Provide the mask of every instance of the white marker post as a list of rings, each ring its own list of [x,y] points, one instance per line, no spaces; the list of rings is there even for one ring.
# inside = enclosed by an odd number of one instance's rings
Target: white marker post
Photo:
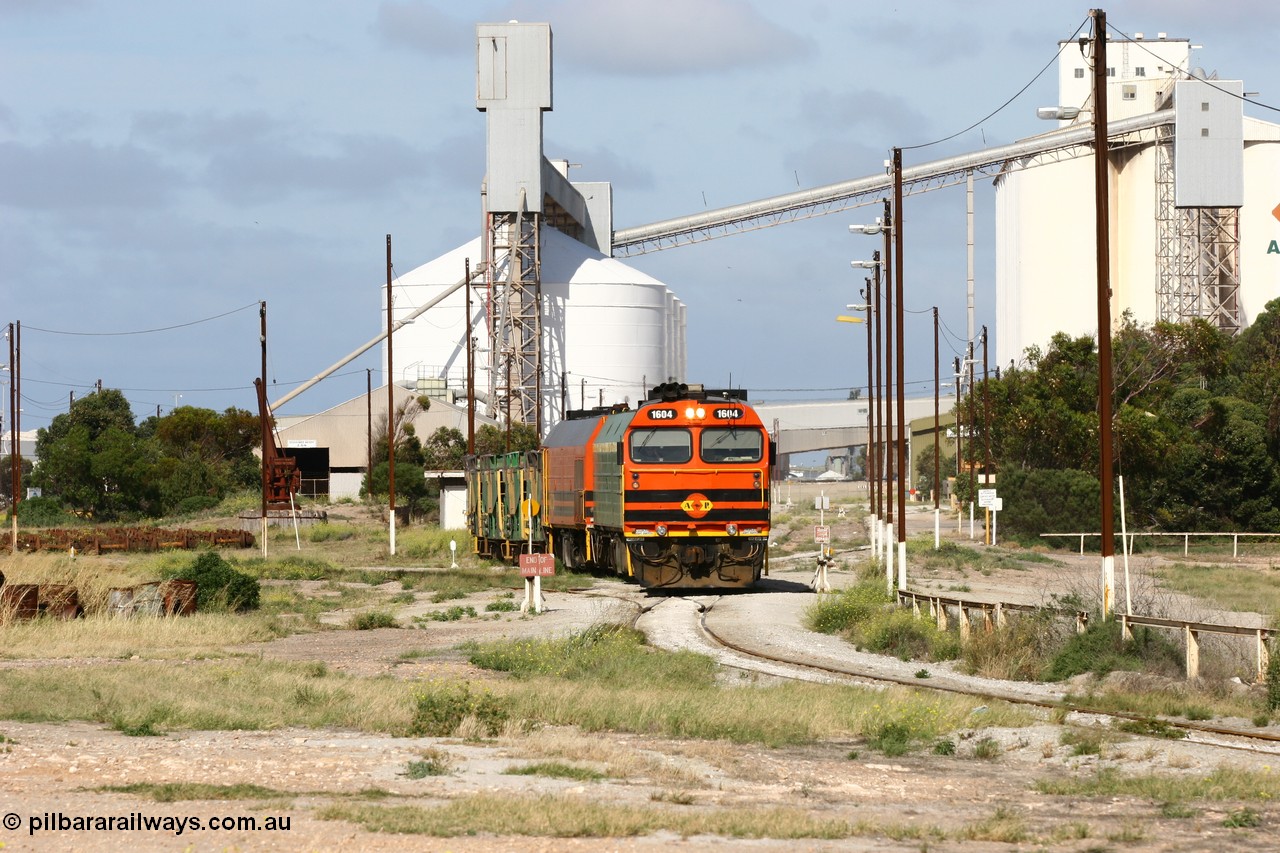
[[[1003,508],[1003,499],[997,496],[992,502],[990,507],[992,514],[992,534],[991,543],[993,547],[997,544],[998,518],[998,514]]]
[[[825,510],[831,506],[824,490],[815,500],[815,507],[819,512],[819,523],[815,528],[815,541],[819,546],[819,553],[817,559],[817,566],[811,586],[815,592],[829,592],[831,588],[827,577],[827,566],[829,561],[830,551],[831,531],[829,527],[825,525]]]
[[[819,555],[817,559],[817,568],[810,587],[816,592],[831,592],[827,574],[829,561],[826,555],[831,541],[831,527],[819,523],[814,529],[815,542],[819,545]]]
[[[456,553],[457,547],[456,540],[451,539],[450,543],[451,559],[451,569],[456,569],[460,567],[456,561]]]
[[[998,499],[997,490],[993,488],[978,489],[978,506],[989,511],[994,507],[995,503]],[[994,535],[990,544],[994,544]],[[971,528],[971,538],[973,538],[972,526]],[[972,524],[972,515],[971,517],[971,526]]]

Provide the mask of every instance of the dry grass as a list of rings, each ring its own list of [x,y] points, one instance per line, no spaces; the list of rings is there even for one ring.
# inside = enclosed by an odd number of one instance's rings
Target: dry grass
[[[1274,566],[1261,569],[1216,565],[1176,563],[1155,569],[1153,573],[1161,585],[1169,589],[1207,601],[1220,608],[1238,612],[1255,612],[1267,615],[1280,613],[1280,574]]]
[[[254,658],[217,661],[186,661],[181,664],[137,661],[74,668],[52,667],[8,671],[0,682],[0,719],[36,722],[83,720],[104,723],[132,734],[158,734],[171,730],[266,730],[290,726],[321,728],[333,726],[372,732],[403,733],[408,730],[412,712],[412,685],[389,679],[360,679],[329,673],[323,664],[286,664]]]
[[[641,778],[654,784],[685,787],[703,787],[704,777],[689,766],[674,764],[648,749],[641,750],[619,742],[581,733],[575,730],[555,729],[540,729],[522,737],[511,737],[502,741],[513,758],[548,758],[587,763],[604,767],[607,776],[634,781]]]
[[[282,633],[268,616],[200,613],[185,617],[116,618],[100,615],[65,621],[49,619],[26,621],[0,620],[0,659],[132,658],[159,659],[220,656],[227,647],[273,639]]]
[[[812,838],[835,839],[859,835],[885,834],[885,827],[814,816],[801,809],[743,807],[705,812],[678,805],[637,806],[597,803],[570,796],[548,795],[521,798],[484,794],[459,797],[440,807],[395,806],[391,807],[337,805],[321,809],[316,815],[322,819],[349,821],[363,825],[367,830],[441,837],[456,837],[482,833],[543,837],[614,838],[636,837],[664,830],[684,836],[710,834],[733,838]]]
[[[41,552],[35,553],[7,554],[0,558],[0,570],[6,578],[6,583],[23,584],[67,584],[76,588],[81,604],[87,613],[105,612],[110,589],[158,580],[158,575],[137,561],[111,557],[72,557],[68,554]]]

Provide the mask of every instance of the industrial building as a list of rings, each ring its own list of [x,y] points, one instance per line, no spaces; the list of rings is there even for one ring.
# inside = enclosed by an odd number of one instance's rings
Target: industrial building
[[[444,386],[455,397],[467,393],[467,340],[471,337],[475,395],[490,418],[536,425],[542,433],[568,409],[641,400],[651,386],[685,377],[685,306],[663,283],[611,257],[612,195],[609,183],[573,183],[568,178],[568,162],[548,160],[543,151],[542,114],[552,109],[552,34],[548,23],[478,24],[476,108],[487,115],[487,172],[480,194],[484,227],[481,237],[401,276],[392,286],[396,302],[392,324],[415,317],[422,305],[435,303],[428,318],[396,332],[391,381],[422,387]]]
[[[1280,126],[1243,115],[1243,82],[1220,79],[1194,66],[1192,42],[1159,34],[1153,40],[1136,33],[1133,40],[1108,44],[1107,109],[1110,127],[1128,121],[1135,131],[1110,135],[1109,232],[1113,322],[1119,323],[1127,312],[1138,323],[1202,319],[1231,334],[1247,327],[1270,300],[1280,297],[1280,223],[1275,212],[1280,210]],[[1044,347],[1054,333],[1096,335],[1094,160],[1090,149],[1064,152],[1055,148],[1013,159],[996,179],[996,265],[997,364],[1020,363],[1028,347]],[[1055,134],[1090,125],[1092,72],[1087,58],[1074,42],[1065,42],[1059,54],[1059,103],[1041,117],[1063,117]],[[1038,136],[1020,143],[1033,151]]]

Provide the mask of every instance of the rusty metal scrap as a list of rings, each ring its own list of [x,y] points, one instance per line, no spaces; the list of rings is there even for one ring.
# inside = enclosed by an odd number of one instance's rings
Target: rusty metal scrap
[[[131,587],[111,589],[108,596],[108,615],[127,617],[138,615],[165,616],[185,616],[196,612],[197,582],[188,580],[170,580],[141,584]]]
[[[204,547],[233,548],[249,548],[255,545],[255,536],[249,531],[224,529],[206,530],[136,527],[132,528],[54,528],[18,533],[18,550],[30,552],[45,550],[69,551],[74,548],[77,553],[98,554],[114,552],[153,551],[171,549],[188,549]],[[0,534],[0,549],[10,548],[12,533]]]

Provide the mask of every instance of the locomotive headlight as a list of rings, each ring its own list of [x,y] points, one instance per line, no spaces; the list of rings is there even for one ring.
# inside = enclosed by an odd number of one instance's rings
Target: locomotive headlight
[[[685,415],[687,419],[692,419],[695,415],[695,410],[692,406],[685,409]]]
[[[696,418],[701,419],[705,417],[705,409],[702,407],[698,407],[696,410]]]
[[[737,525],[733,523],[729,523],[726,527],[726,532],[731,536],[737,535],[738,531]]]
[[[667,536],[668,532],[668,528],[666,525],[660,524],[656,526],[656,532],[658,536]]]

